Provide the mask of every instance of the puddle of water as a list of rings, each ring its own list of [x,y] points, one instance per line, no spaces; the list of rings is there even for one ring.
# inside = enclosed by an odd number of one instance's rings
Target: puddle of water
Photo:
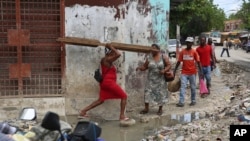
[[[106,141],[139,141],[150,136],[154,136],[162,126],[171,126],[175,125],[179,123],[188,123],[199,119],[199,115],[198,111],[193,113],[187,113],[183,115],[172,114],[172,115],[167,116],[163,116],[160,118],[151,119],[148,123],[142,123],[138,120],[135,125],[128,127],[121,127],[119,121],[101,121],[97,119],[84,119],[86,122],[86,120],[96,122],[98,123],[102,130],[100,138],[104,139]],[[66,118],[69,123],[74,127],[77,123],[79,120],[75,117],[77,116],[67,116]]]
[[[138,123],[134,126],[128,127],[120,127],[118,121],[112,121],[110,122],[109,122],[101,124],[100,125],[102,129],[102,131],[101,138],[102,138],[106,141],[140,141],[144,136],[144,130],[145,130],[142,124]]]
[[[171,120],[174,120],[178,122],[176,123],[187,123],[191,122],[195,120],[198,120],[199,118],[199,113],[198,112],[194,112],[192,113],[187,113],[183,115],[179,115],[173,114],[171,116]]]
[[[119,121],[114,121],[103,123],[99,124],[102,128],[102,133],[101,137],[107,141],[139,141],[150,136],[155,136],[158,131],[160,127],[168,125],[168,123],[170,119],[169,117],[163,117],[161,118],[152,119],[147,123],[141,123],[139,120],[135,125],[128,127],[120,127],[119,125]]]

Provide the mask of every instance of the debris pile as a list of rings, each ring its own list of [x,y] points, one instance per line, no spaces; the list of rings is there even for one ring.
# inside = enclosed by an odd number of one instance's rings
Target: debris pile
[[[225,85],[224,89],[229,89],[230,94],[224,96],[220,96],[213,95],[213,97],[206,97],[213,99],[215,103],[219,103],[219,105],[214,105],[213,111],[198,111],[198,118],[193,120],[189,122],[176,124],[172,126],[164,125],[155,131],[154,135],[150,135],[140,141],[184,141],[198,141],[202,140],[204,141],[215,140],[219,141],[224,140],[229,140],[229,133],[230,125],[250,125],[250,91],[247,78],[250,74],[250,71],[243,70],[238,66],[228,62],[224,61],[220,62],[219,66],[221,73],[220,79],[222,79]],[[178,98],[175,99],[178,100]]]

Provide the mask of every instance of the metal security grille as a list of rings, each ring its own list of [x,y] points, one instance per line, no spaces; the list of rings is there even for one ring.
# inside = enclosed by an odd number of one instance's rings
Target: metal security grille
[[[63,72],[62,68],[62,64],[64,57],[62,54],[63,50],[60,44],[55,40],[62,35],[62,26],[61,22],[62,12],[61,10],[62,0],[0,0],[0,78],[0,94],[1,98],[8,97],[35,97],[40,96],[44,97],[51,96],[60,96],[63,94],[62,87]]]

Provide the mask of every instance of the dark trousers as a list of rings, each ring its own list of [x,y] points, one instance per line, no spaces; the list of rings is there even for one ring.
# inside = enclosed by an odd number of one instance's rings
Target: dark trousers
[[[211,71],[213,71],[213,68],[214,64],[212,60],[210,61]]]
[[[221,58],[225,50],[227,52],[227,56],[230,57],[229,53],[228,48],[223,48],[221,54]]]

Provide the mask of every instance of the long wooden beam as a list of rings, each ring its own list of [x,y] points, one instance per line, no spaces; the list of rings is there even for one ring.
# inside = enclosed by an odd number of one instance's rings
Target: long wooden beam
[[[98,40],[92,39],[83,38],[73,37],[66,37],[64,38],[58,38],[57,41],[63,42],[67,44],[80,45],[82,45],[88,47],[96,47],[101,46],[105,47],[106,43],[102,43]],[[127,51],[138,52],[148,53],[152,51],[158,51],[154,49],[151,48],[153,47],[147,46],[138,45],[128,44],[113,42],[109,43],[115,48],[121,50]]]

